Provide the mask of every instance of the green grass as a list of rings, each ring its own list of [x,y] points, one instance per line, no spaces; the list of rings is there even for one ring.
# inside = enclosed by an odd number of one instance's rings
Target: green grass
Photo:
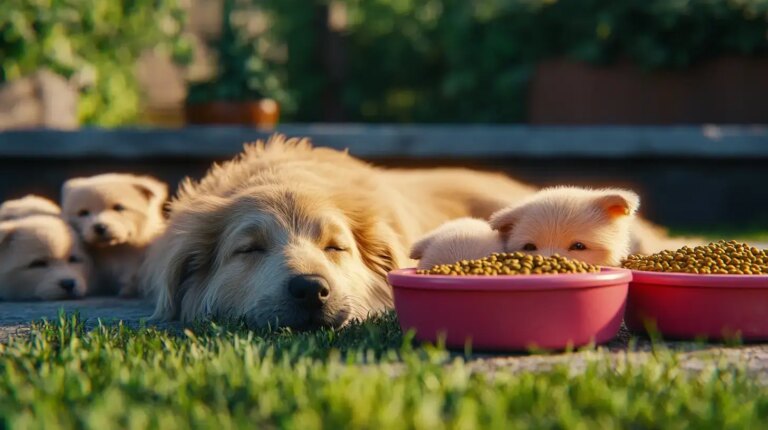
[[[624,358],[609,361],[605,352],[595,351],[582,373],[561,366],[545,372],[520,374],[471,372],[464,361],[436,346],[414,345],[409,336],[403,337],[392,314],[339,332],[293,333],[288,331],[252,332],[241,328],[202,324],[178,337],[152,328],[133,330],[120,326],[101,326],[88,333],[76,316],[61,317],[59,321],[35,325],[30,338],[15,339],[0,348],[0,428],[188,428],[343,428],[498,429],[521,428],[760,428],[768,419],[768,388],[759,385],[742,370],[710,359],[698,372],[683,371],[677,354],[660,348],[644,363],[634,363]]]
[[[676,228],[669,231],[674,236],[686,236],[701,237],[712,241],[721,240],[737,240],[749,242],[768,242],[768,231],[765,226],[760,227],[754,226],[744,226],[740,228],[736,228],[732,226],[726,226],[718,228],[712,228],[707,230],[685,229]]]

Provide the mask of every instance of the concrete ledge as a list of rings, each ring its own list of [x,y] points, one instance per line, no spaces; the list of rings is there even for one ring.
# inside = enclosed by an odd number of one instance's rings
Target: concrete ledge
[[[293,136],[308,136],[318,145],[350,150],[354,155],[365,158],[465,159],[528,158],[564,157],[569,158],[654,158],[754,159],[768,158],[768,125],[742,126],[572,126],[423,125],[286,124],[278,127],[277,131]],[[0,157],[56,159],[106,158],[121,159],[172,158],[227,158],[240,151],[243,143],[268,136],[272,132],[252,128],[223,126],[219,127],[191,127],[179,129],[119,129],[115,130],[87,129],[75,131],[35,130],[0,132]]]

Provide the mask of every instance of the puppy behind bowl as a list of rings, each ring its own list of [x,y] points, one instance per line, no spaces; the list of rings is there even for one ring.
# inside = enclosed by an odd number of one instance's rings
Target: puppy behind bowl
[[[139,292],[136,280],[137,272],[142,262],[145,249],[164,229],[162,209],[168,194],[167,185],[151,177],[111,173],[91,177],[69,179],[62,187],[62,215],[75,229],[87,247],[96,267],[93,290],[94,294],[118,294],[122,296],[134,296]]]
[[[87,281],[89,269],[89,262],[87,256],[73,230],[61,218],[45,215],[34,215],[16,220],[0,222],[0,300],[58,300],[82,297],[86,294],[88,286]]]
[[[488,222],[474,218],[459,218],[445,223],[429,233],[414,244],[411,249],[410,258],[419,260],[418,269],[429,269],[437,265],[454,263],[461,260],[479,259],[497,252],[503,252],[504,244],[499,232],[492,229]]]
[[[507,252],[520,251],[548,256],[556,254],[598,265],[617,266],[631,252],[633,226],[640,199],[634,192],[620,189],[590,189],[574,187],[555,187],[544,189],[518,204],[501,210],[492,215],[490,225],[505,236],[505,247]]]
[[[11,220],[33,215],[41,215],[60,216],[61,210],[57,204],[46,198],[34,195],[28,195],[18,199],[8,200],[0,205],[0,221]]]

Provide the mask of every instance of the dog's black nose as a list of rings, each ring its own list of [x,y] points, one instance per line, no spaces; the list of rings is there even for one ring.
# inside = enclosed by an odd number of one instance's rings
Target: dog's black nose
[[[75,280],[73,279],[61,279],[59,282],[59,286],[63,289],[68,292],[72,292],[76,286],[77,284]]]
[[[322,307],[330,296],[330,288],[326,279],[321,276],[313,275],[299,275],[292,278],[288,284],[288,290],[292,297],[306,308],[315,309]]]
[[[100,236],[106,235],[107,229],[106,225],[99,223],[93,225],[93,229],[96,234]]]

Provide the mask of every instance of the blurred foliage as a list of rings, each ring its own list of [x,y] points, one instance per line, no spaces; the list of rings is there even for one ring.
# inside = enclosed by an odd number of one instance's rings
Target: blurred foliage
[[[191,46],[181,35],[184,22],[184,13],[179,0],[2,0],[0,4],[0,83],[14,80],[32,73],[41,68],[47,68],[77,84],[81,91],[78,112],[81,124],[111,126],[133,122],[137,116],[140,96],[135,76],[135,64],[141,52],[149,48],[163,49],[171,53],[176,61],[185,61],[190,58]]]
[[[299,39],[291,40],[293,34],[305,39],[307,31],[305,28],[298,28],[295,24],[312,17],[311,8],[300,7],[306,3],[289,0],[285,1],[223,0],[221,34],[218,39],[211,41],[210,46],[216,55],[217,76],[209,81],[191,83],[187,98],[188,103],[201,103],[211,101],[242,101],[255,100],[265,97],[273,98],[284,106],[291,106],[291,100],[284,89],[285,77],[285,70],[292,70],[295,75],[300,71],[293,69],[297,65],[312,66],[301,60],[314,54],[305,48],[313,48],[312,44],[305,44]],[[270,54],[264,49],[277,46],[284,41],[291,43],[295,54],[290,64],[276,65],[285,61],[270,61]],[[288,20],[277,19],[272,22],[273,29],[268,34],[265,30],[268,18],[261,6],[266,6],[278,15],[292,15]],[[301,86],[294,86],[294,91],[301,91]],[[274,42],[278,34],[280,42]]]
[[[346,5],[346,27],[343,31],[344,75],[338,86],[346,119],[354,121],[480,122],[513,122],[525,120],[526,88],[538,60],[560,56],[602,65],[626,57],[644,69],[681,68],[717,55],[760,55],[768,53],[768,0],[333,0],[252,0],[269,18],[270,25],[251,51],[267,71],[265,76],[273,82],[273,91],[280,92],[287,120],[308,121],[321,119],[324,93],[333,82],[320,53],[326,48],[317,28],[325,24],[324,7],[332,3]],[[287,52],[287,58],[271,58],[263,53],[270,50]]]

